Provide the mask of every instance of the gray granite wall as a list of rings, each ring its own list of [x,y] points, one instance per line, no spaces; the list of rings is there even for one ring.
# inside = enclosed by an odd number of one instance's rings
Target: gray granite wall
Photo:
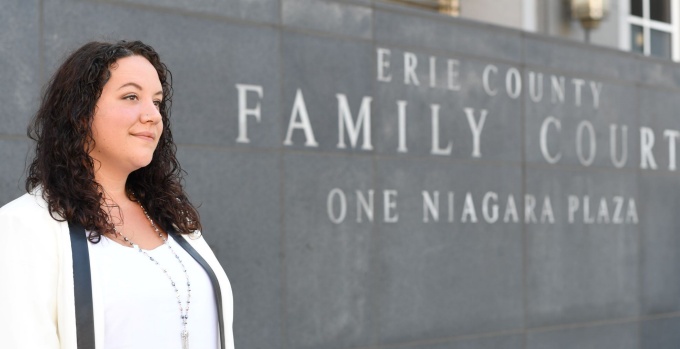
[[[67,53],[89,40],[140,39],[154,45],[172,70],[175,84],[173,124],[182,164],[188,172],[186,188],[202,213],[206,236],[229,274],[234,288],[236,345],[240,348],[495,348],[676,348],[680,346],[680,225],[676,141],[680,134],[680,69],[676,64],[364,0],[197,0],[1,0],[0,5],[0,205],[19,195],[29,143],[24,134],[44,83]]]

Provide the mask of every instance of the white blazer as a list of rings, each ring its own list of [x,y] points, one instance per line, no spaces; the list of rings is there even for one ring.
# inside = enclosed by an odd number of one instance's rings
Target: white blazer
[[[0,348],[26,349],[77,349],[72,257],[68,223],[58,221],[51,217],[40,190],[36,190],[32,193],[28,193],[0,208],[0,311]],[[234,349],[232,328],[233,316],[233,299],[230,283],[224,271],[203,237],[195,240],[186,239],[212,268],[218,280],[222,296],[224,331],[219,338],[225,341],[225,348]],[[93,308],[96,349],[103,349],[104,327],[104,318],[101,301],[95,288],[93,292]]]

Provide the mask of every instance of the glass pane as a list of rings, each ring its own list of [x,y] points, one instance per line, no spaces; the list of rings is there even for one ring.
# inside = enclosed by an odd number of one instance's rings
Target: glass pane
[[[670,11],[671,13],[670,4],[670,0],[649,0],[650,6],[650,18],[653,20],[670,23]]]
[[[652,56],[664,58],[671,58],[671,34],[669,33],[651,29],[650,34],[650,52]]]
[[[630,7],[631,15],[633,15],[639,17],[643,17],[643,9],[642,0],[631,0],[630,3]]]
[[[636,25],[632,25],[630,30],[631,36],[631,51],[635,52],[644,53],[644,36],[642,27]]]

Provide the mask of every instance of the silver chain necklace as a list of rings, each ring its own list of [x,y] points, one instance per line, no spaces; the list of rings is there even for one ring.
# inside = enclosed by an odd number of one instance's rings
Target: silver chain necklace
[[[131,247],[136,249],[147,257],[161,269],[169,280],[175,292],[182,322],[182,330],[181,334],[182,346],[183,349],[188,349],[189,339],[189,334],[187,328],[189,308],[190,308],[191,291],[191,287],[188,274],[185,266],[180,258],[159,230],[152,219],[142,205],[139,204],[152,227],[162,240],[164,245],[166,245],[180,264],[187,280],[187,292],[186,307],[183,307],[180,298],[180,294],[175,282],[167,271],[158,261],[121,233],[114,224],[114,229],[116,234],[120,235],[124,241],[128,243]]]

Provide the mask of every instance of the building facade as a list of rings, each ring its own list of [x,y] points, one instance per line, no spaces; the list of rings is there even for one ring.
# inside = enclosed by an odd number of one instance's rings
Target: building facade
[[[89,40],[140,39],[153,45],[174,74],[172,126],[180,160],[187,172],[186,189],[199,208],[206,237],[232,280],[234,300],[236,348],[419,349],[523,349],[568,348],[673,349],[680,347],[680,199],[677,152],[680,135],[680,68],[673,60],[677,36],[671,34],[670,56],[648,58],[643,53],[669,52],[653,43],[663,29],[648,1],[639,17],[619,15],[624,3],[611,1],[607,18],[591,33],[588,45],[577,21],[565,18],[562,1],[459,1],[457,17],[402,3],[365,0],[0,0],[0,157],[0,205],[22,194],[25,163],[32,147],[24,132],[39,102],[42,87],[66,54]],[[642,55],[620,43],[638,41],[635,30],[642,30]],[[621,26],[630,28],[623,40]]]

